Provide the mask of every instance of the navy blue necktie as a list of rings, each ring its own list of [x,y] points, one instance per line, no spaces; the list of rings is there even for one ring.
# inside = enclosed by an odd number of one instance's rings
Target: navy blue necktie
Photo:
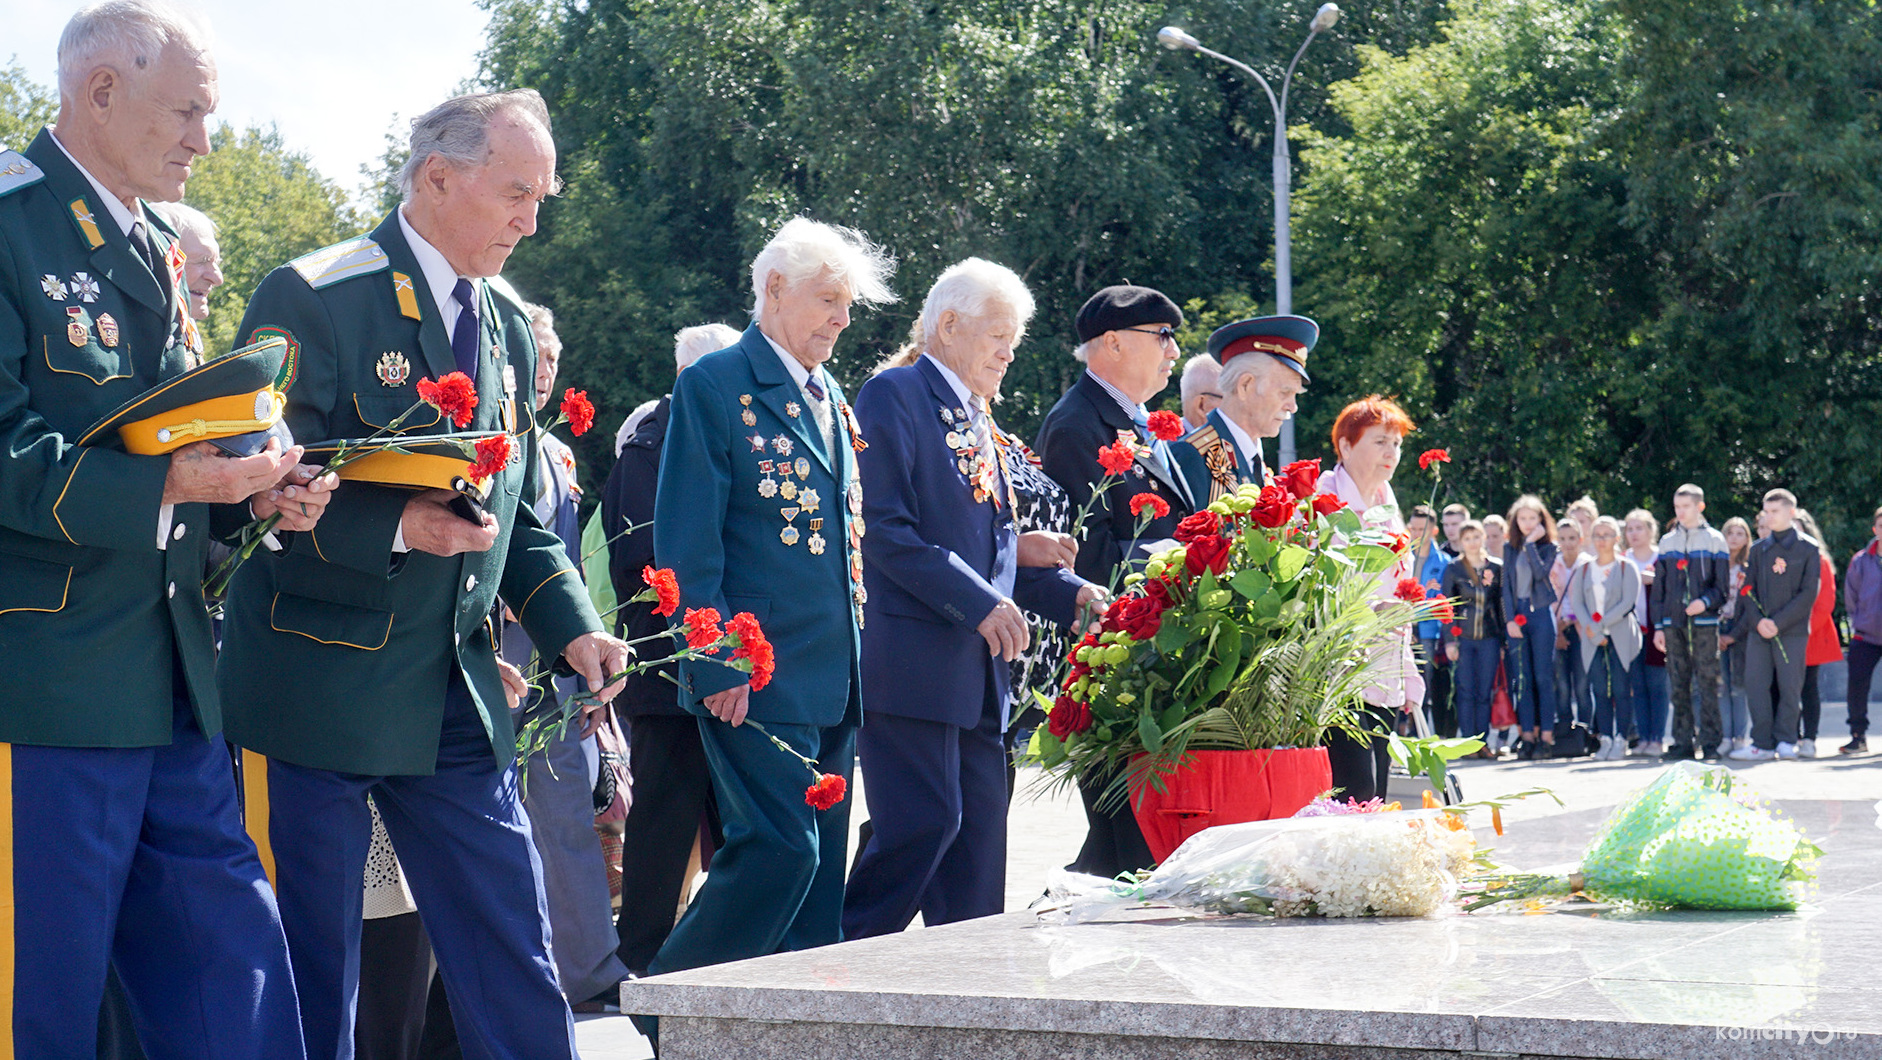
[[[457,369],[475,381],[477,377],[480,328],[473,288],[467,279],[459,278],[453,290],[453,296],[462,308],[455,325],[451,339],[451,345]]]
[[[806,380],[805,387],[810,397],[819,402],[826,400],[826,392],[813,373]]]

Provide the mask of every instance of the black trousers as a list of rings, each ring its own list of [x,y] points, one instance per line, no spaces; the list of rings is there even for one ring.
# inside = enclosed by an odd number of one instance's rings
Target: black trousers
[[[1359,723],[1369,736],[1366,740],[1358,740],[1341,730],[1329,731],[1326,743],[1334,786],[1338,791],[1336,797],[1363,801],[1386,797],[1390,766],[1387,733],[1390,714],[1381,708],[1362,707],[1357,711]]]
[[[1882,660],[1882,647],[1860,639],[1852,639],[1847,651],[1848,665],[1848,706],[1849,729],[1852,737],[1865,737],[1868,726],[1868,704],[1873,675],[1878,662]]]
[[[634,793],[624,825],[621,907],[617,923],[620,959],[633,974],[642,975],[673,929],[687,865],[703,819],[716,848],[722,841],[718,810],[696,717],[689,715],[640,715],[629,718],[629,750]]]
[[[363,920],[361,936],[361,967],[354,1038],[357,1060],[415,1060],[425,1026],[427,995],[432,975],[432,950],[417,912],[389,917]]]

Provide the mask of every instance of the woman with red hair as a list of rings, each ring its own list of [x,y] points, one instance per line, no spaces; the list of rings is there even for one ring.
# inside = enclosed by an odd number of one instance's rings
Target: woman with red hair
[[[1349,404],[1334,421],[1331,437],[1338,464],[1319,478],[1318,492],[1336,495],[1370,528],[1403,533],[1406,527],[1389,481],[1400,460],[1403,436],[1416,428],[1408,414],[1395,401],[1376,394]],[[1372,718],[1361,722],[1374,735],[1364,744],[1336,731],[1327,740],[1335,785],[1348,797],[1364,800],[1385,795],[1390,766],[1384,730],[1398,711],[1419,709],[1426,691],[1421,668],[1411,648],[1411,628],[1396,632],[1374,655],[1371,671],[1373,682],[1362,694]],[[1380,599],[1390,601],[1400,580],[1415,576],[1408,551],[1395,566],[1378,575]]]

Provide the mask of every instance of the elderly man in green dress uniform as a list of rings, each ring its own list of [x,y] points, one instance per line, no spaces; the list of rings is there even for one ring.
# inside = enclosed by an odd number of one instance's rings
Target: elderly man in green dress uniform
[[[250,828],[272,868],[293,961],[309,1057],[351,1056],[358,979],[363,869],[371,834],[367,796],[378,809],[425,921],[467,1057],[574,1057],[573,1024],[551,960],[541,872],[517,793],[509,686],[498,661],[492,612],[500,593],[547,661],[558,658],[601,694],[587,715],[597,721],[631,652],[603,628],[560,541],[519,498],[536,496],[539,468],[530,395],[536,352],[524,306],[497,276],[516,243],[534,232],[538,206],[557,186],[548,114],[539,95],[526,90],[453,98],[414,121],[410,160],[400,174],[404,201],[368,236],[316,252],[273,271],[257,289],[240,330],[242,337],[281,337],[297,352],[286,417],[299,438],[364,438],[416,404],[418,380],[461,372],[475,382],[469,429],[511,433],[515,452],[489,481],[475,522],[452,492],[350,482],[318,530],[243,566],[230,589],[220,682],[229,705],[230,738],[243,747]],[[448,432],[451,418],[427,406],[402,426],[417,436]],[[266,674],[285,662],[306,676],[288,689],[270,687]]]
[[[283,530],[311,530],[331,494],[278,438],[253,455],[232,458],[230,433],[267,437],[279,416],[272,384],[280,351],[220,360],[190,375],[205,355],[189,311],[175,234],[148,210],[148,201],[180,199],[194,159],[208,151],[205,120],[218,101],[215,69],[200,28],[165,6],[121,1],[81,9],[66,26],[59,47],[60,112],[23,153],[0,150],[0,652],[0,980],[0,1057],[94,1056],[107,968],[115,966],[128,996],[133,1025],[151,1057],[301,1057],[294,989],[275,901],[242,823],[221,729],[211,625],[202,594],[207,542],[257,516],[281,512]],[[255,675],[265,696],[304,676],[276,660]],[[243,380],[244,395],[222,412],[211,390],[223,377]]]

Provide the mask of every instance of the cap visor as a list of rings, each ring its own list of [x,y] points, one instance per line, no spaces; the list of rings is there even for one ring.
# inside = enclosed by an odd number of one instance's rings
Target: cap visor
[[[284,419],[267,430],[220,438],[208,439],[212,444],[233,456],[239,458],[256,455],[264,450],[271,439],[279,440],[281,450],[285,451],[293,446],[294,442],[291,432]]]

